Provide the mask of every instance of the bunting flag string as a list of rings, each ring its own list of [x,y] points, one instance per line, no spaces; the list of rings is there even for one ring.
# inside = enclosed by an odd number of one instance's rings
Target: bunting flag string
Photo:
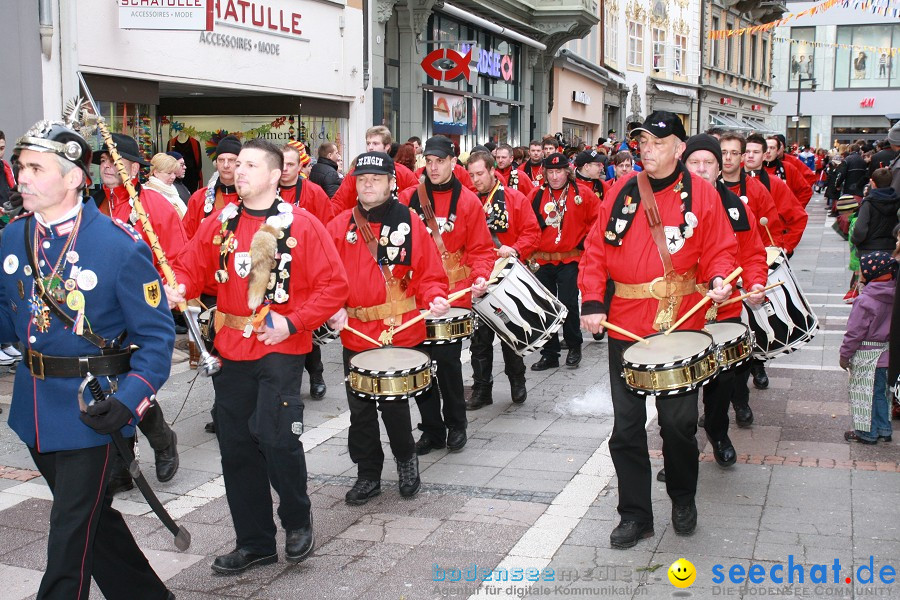
[[[866,45],[835,43],[830,43],[791,39],[779,36],[773,36],[772,41],[780,43],[787,43],[816,48],[834,48],[861,51],[868,51],[889,54],[893,56],[900,54],[900,47],[882,47]]]
[[[768,23],[740,28],[731,30],[715,30],[707,32],[707,38],[715,40],[723,39],[748,34],[770,31],[777,27],[782,26],[795,19],[818,14],[830,9],[835,6],[850,2],[870,3],[874,0],[826,0],[826,1],[815,5],[801,12],[788,14],[781,18]]]

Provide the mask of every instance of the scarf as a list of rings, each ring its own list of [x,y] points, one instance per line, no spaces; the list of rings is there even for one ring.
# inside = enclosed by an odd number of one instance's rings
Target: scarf
[[[358,201],[357,206],[362,216],[371,223],[382,225],[378,232],[377,261],[380,266],[391,265],[411,265],[412,242],[411,227],[411,210],[399,202],[396,196],[392,195],[386,202],[367,211]],[[345,238],[349,244],[356,244],[359,238],[357,226],[353,217],[351,217]]]
[[[498,180],[488,194],[479,194],[486,217],[488,228],[493,233],[503,233],[508,231],[509,225],[509,218],[506,206],[504,188]]]
[[[733,231],[738,232],[749,231],[751,228],[745,205],[741,198],[728,188],[724,180],[719,179],[715,186],[721,199],[724,208],[730,220]]]

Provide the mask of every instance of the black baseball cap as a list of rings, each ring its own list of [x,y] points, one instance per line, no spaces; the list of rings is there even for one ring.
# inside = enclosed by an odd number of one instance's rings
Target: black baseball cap
[[[606,163],[606,158],[605,154],[596,150],[586,150],[579,153],[576,157],[574,162],[576,167],[579,168],[590,163]]]
[[[116,149],[119,155],[123,158],[130,161],[135,162],[146,168],[151,164],[142,157],[137,141],[133,137],[119,133],[112,133],[111,136]],[[92,163],[99,166],[102,154],[106,153],[109,154],[108,146],[105,142],[93,155]]]
[[[630,137],[636,137],[642,132],[646,132],[658,138],[664,138],[674,134],[680,141],[685,141],[687,138],[683,123],[679,117],[673,113],[666,111],[653,111],[641,125],[631,130]]]
[[[356,165],[352,173],[353,177],[367,174],[386,175],[390,177],[394,177],[394,161],[388,154],[381,152],[368,152],[357,156]]]
[[[543,159],[542,165],[544,169],[567,169],[571,166],[568,159],[563,153],[555,152]]]
[[[447,137],[438,135],[430,138],[424,143],[423,156],[427,156],[431,155],[443,158],[455,156],[453,144],[451,140]]]

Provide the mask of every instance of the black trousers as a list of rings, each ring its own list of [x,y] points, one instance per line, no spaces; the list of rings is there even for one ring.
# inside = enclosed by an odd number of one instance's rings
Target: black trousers
[[[380,481],[384,460],[384,453],[382,447],[378,422],[378,413],[380,412],[394,457],[400,461],[410,460],[415,452],[415,442],[413,436],[409,401],[389,402],[379,402],[364,400],[350,394],[349,383],[346,384],[348,403],[350,411],[350,426],[348,434],[348,448],[351,459],[358,467],[358,478]],[[349,373],[349,360],[358,353],[343,348],[343,361],[345,378]],[[434,386],[424,394],[436,393]],[[415,348],[427,353],[423,346]]]
[[[493,355],[493,341],[496,333],[489,327],[483,323],[474,331],[471,341],[470,348],[474,382],[476,386],[490,387],[492,383]],[[500,343],[505,365],[504,371],[511,381],[516,378],[524,378],[525,372],[524,359],[504,342]]]
[[[750,393],[749,388],[750,370],[753,365],[765,365],[764,361],[752,358],[750,360],[736,368],[734,376],[735,378],[731,402],[735,408],[748,405]]]
[[[628,389],[622,375],[622,354],[633,343],[610,338],[608,344],[611,393],[614,411],[614,425],[609,444],[610,454],[618,477],[619,491],[618,511],[622,519],[643,522],[653,522],[651,499],[651,468],[647,443],[645,398]],[[698,417],[698,396],[697,391],[680,395],[661,397],[656,401],[661,436],[663,440],[663,452],[667,491],[674,504],[684,505],[694,501],[697,486],[699,452],[695,437]]]
[[[110,463],[115,451],[110,445],[91,448],[45,453],[30,449],[33,460],[53,493],[47,554],[47,566],[36,598],[42,600],[69,600],[88,597],[91,577],[95,579],[105,598],[112,600],[128,600],[133,599],[164,600],[168,595],[167,588],[154,571],[135,541],[121,514],[111,507],[113,497],[107,493]]]
[[[321,346],[317,345],[314,343],[310,352],[306,355],[305,362],[305,369],[310,376],[311,380],[322,379],[324,368],[322,360]]]
[[[285,530],[292,530],[310,525],[310,500],[307,493],[307,471],[302,443],[298,439],[302,432],[304,404],[301,399],[298,384],[302,382],[304,356],[270,353],[255,361],[234,361],[223,359],[222,369],[212,378],[216,395],[214,417],[221,455],[226,494],[236,533],[237,547],[259,554],[274,554],[276,529],[273,517],[270,485],[277,491],[280,501],[278,515]]]
[[[422,395],[416,398],[422,421],[417,427],[438,442],[445,442],[448,429],[466,430],[467,426],[461,359],[462,341],[446,344],[428,345],[426,348],[436,365],[437,390],[432,387],[433,393]]]
[[[563,337],[570,349],[578,348],[584,343],[580,327],[580,308],[578,296],[579,292],[577,285],[578,269],[578,262],[550,264],[541,265],[536,274],[538,280],[566,306],[568,313],[562,327]],[[561,351],[558,332],[554,332],[541,350],[541,356],[558,359]]]

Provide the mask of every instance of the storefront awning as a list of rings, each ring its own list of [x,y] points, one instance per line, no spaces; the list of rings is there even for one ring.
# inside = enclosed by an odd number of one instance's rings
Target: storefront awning
[[[695,90],[690,89],[677,86],[657,83],[654,82],[654,86],[660,91],[693,99],[697,99],[697,94]]]
[[[773,133],[773,131],[763,125],[762,123],[748,119],[744,118],[743,117],[742,122],[753,131],[758,133],[763,134]]]
[[[730,129],[740,131],[754,131],[754,129],[745,124],[739,122],[733,117],[720,114],[710,114],[711,125],[724,127]]]

